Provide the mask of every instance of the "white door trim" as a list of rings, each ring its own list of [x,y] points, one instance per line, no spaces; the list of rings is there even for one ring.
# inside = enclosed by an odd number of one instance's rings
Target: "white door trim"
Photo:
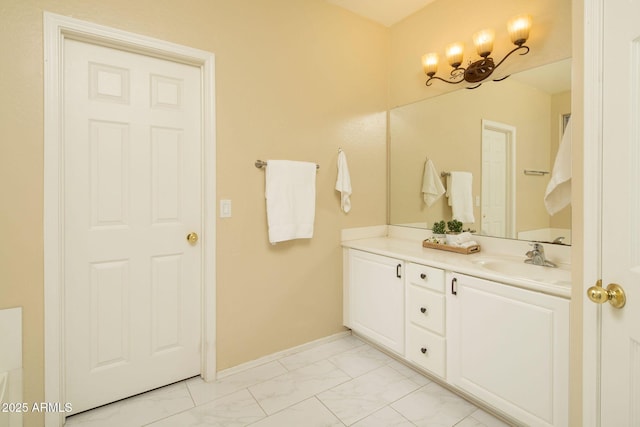
[[[63,44],[65,37],[192,65],[201,68],[203,125],[202,134],[203,205],[202,268],[202,354],[201,374],[207,381],[215,379],[216,369],[215,335],[216,331],[215,309],[216,305],[216,235],[215,222],[216,190],[214,63],[214,55],[211,53],[55,14],[43,12],[44,32],[44,261],[44,397],[46,402],[60,402],[64,405],[63,334],[64,233],[63,224],[64,213],[63,152],[63,87]],[[49,412],[45,416],[46,427],[62,426],[65,415]]]
[[[509,238],[516,238],[516,190],[517,186],[516,181],[516,127],[506,124],[498,122],[482,119],[482,138],[484,143],[484,131],[489,130],[502,133],[507,135],[507,159],[506,164],[508,169],[506,179],[508,185],[506,191],[506,200],[505,205],[507,210],[506,215],[506,221],[505,228]],[[482,225],[482,218],[480,222]]]
[[[585,298],[587,289],[601,277],[601,219],[602,197],[602,143],[603,119],[602,100],[603,38],[604,34],[603,21],[604,0],[584,0],[584,9],[582,43],[574,43],[574,47],[583,47],[582,66],[576,67],[583,70],[582,88],[573,86],[573,94],[582,90],[584,111],[582,175],[583,184],[582,193],[583,204],[582,215],[582,254],[575,254],[582,259],[582,271],[575,275],[582,278],[582,283],[577,284],[580,291],[580,299],[573,295],[573,302],[582,305],[582,426],[587,427],[600,426],[600,362],[601,306],[590,302]]]

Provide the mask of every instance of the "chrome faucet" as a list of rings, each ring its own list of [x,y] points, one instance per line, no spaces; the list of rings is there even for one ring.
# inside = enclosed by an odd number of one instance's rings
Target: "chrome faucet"
[[[534,248],[526,253],[527,259],[524,260],[525,263],[549,267],[557,267],[557,265],[550,261],[545,258],[544,248],[541,243],[529,243]]]
[[[561,236],[556,238],[551,242],[554,244],[564,244],[563,241],[566,238],[563,236]]]

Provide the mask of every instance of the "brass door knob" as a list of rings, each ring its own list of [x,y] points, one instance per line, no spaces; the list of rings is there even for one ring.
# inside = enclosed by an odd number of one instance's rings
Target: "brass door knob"
[[[587,291],[587,294],[590,300],[596,303],[601,304],[608,302],[615,308],[622,308],[626,302],[626,296],[622,287],[614,283],[609,284],[606,289],[602,287],[602,281],[598,280],[595,286],[590,287]]]
[[[198,240],[198,234],[194,232],[190,232],[186,237],[187,240],[190,244],[195,245]]]

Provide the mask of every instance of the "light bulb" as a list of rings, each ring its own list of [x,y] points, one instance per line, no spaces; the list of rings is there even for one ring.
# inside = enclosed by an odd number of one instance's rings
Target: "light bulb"
[[[464,44],[460,42],[456,42],[449,45],[446,49],[446,55],[448,62],[452,67],[457,68],[459,67],[463,60]]]
[[[489,29],[485,29],[478,32],[474,34],[473,38],[474,44],[477,50],[478,55],[484,58],[490,55],[493,49],[493,45],[495,34],[493,30]]]
[[[430,53],[423,55],[422,60],[423,67],[425,74],[431,77],[437,72],[438,62],[439,58],[437,53]]]
[[[507,26],[511,41],[516,45],[520,46],[525,43],[528,38],[532,23],[532,19],[530,15],[525,14],[516,16],[509,20]]]

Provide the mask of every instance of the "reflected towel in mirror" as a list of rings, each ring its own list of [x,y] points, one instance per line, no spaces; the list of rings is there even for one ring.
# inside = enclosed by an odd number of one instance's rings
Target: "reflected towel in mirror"
[[[473,178],[471,172],[457,171],[451,171],[449,176],[447,176],[447,187],[446,194],[448,198],[448,203],[452,208],[452,215],[454,219],[464,223],[474,223],[475,221],[473,212],[472,183]]]
[[[553,215],[561,210],[571,202],[571,175],[572,177],[571,162],[572,153],[571,146],[571,120],[569,120],[562,138],[554,164],[552,171],[551,178],[546,189],[544,201],[548,214]]]
[[[445,189],[442,183],[439,172],[438,174],[433,163],[430,159],[427,159],[425,163],[423,176],[422,189],[424,203],[429,207],[439,199],[445,193]]]

